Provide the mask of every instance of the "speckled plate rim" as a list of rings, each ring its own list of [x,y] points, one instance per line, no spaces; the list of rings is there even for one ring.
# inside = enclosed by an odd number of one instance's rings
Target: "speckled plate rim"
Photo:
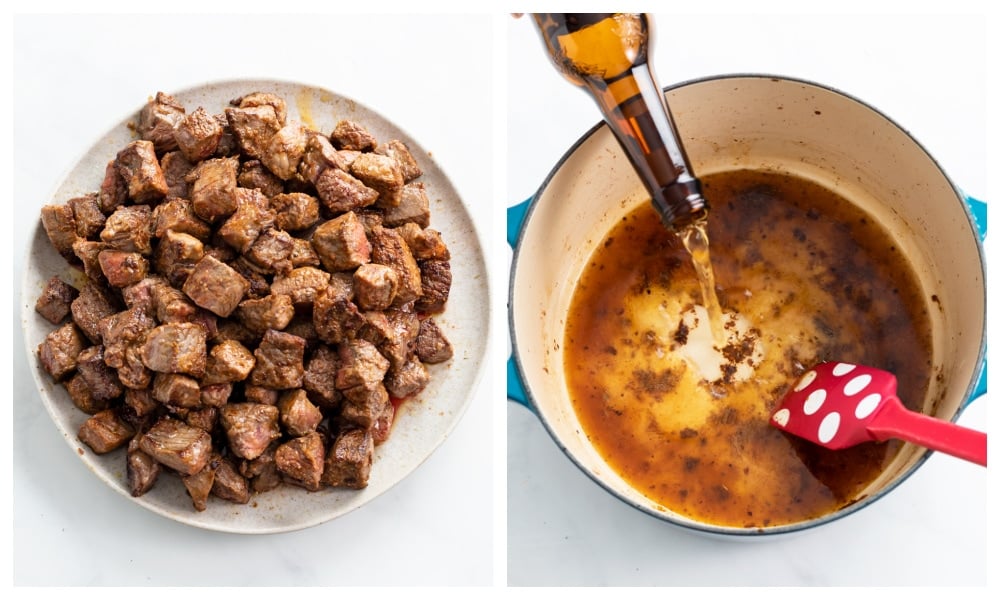
[[[369,486],[361,491],[329,489],[311,493],[290,484],[252,498],[249,505],[234,504],[212,497],[203,513],[195,511],[179,477],[166,474],[149,493],[134,499],[127,490],[124,449],[99,457],[77,439],[76,433],[87,416],[73,406],[65,390],[45,373],[37,359],[36,348],[54,327],[34,311],[34,304],[46,281],[55,274],[72,283],[81,277],[52,248],[38,219],[29,237],[22,282],[21,319],[28,361],[42,402],[70,448],[101,481],[144,508],[169,519],[198,528],[229,533],[258,534],[294,531],[325,523],[365,505],[410,475],[438,449],[462,419],[482,376],[490,331],[490,295],[483,245],[475,223],[453,184],[426,149],[396,124],[356,100],[315,85],[275,79],[231,79],[198,84],[176,91],[166,90],[190,111],[200,105],[213,114],[220,113],[230,100],[254,91],[274,92],[287,100],[289,119],[302,120],[310,127],[328,133],[340,118],[354,119],[368,128],[379,140],[398,139],[406,143],[424,171],[423,180],[431,203],[431,227],[440,231],[450,250],[453,284],[445,312],[435,317],[455,348],[455,356],[446,363],[428,366],[432,380],[424,391],[401,406],[389,440],[376,448]],[[135,108],[88,148],[41,203],[28,209],[37,213],[43,204],[66,202],[70,197],[98,190],[106,164],[122,146],[136,137],[127,124],[134,122],[145,99],[140,99]]]

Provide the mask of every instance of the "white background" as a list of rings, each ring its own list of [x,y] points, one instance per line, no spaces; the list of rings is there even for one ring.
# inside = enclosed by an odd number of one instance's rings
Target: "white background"
[[[481,233],[488,239],[487,212],[492,200],[492,81],[488,67],[491,55],[490,18],[319,16],[143,16],[127,17],[52,16],[15,18],[15,188],[12,228],[15,290],[19,290],[26,236],[62,176],[92,142],[158,90],[180,89],[217,79],[270,78],[310,83],[352,98],[392,120],[430,151],[458,190]],[[298,532],[265,536],[242,536],[209,532],[178,524],[141,508],[104,485],[90,473],[59,434],[43,408],[30,375],[15,313],[14,360],[14,583],[20,585],[490,585],[493,581],[493,406],[487,394],[500,380],[488,371],[459,426],[430,459],[400,484],[364,507],[331,522]]]
[[[634,510],[595,485],[563,455],[535,416],[520,405],[508,405],[508,582],[516,585],[986,585],[987,470],[944,455],[936,455],[891,494],[858,513],[795,538],[744,543],[699,537]],[[983,17],[730,15],[656,15],[657,37],[653,63],[661,85],[718,74],[745,72],[792,76],[830,85],[874,105],[910,132],[932,153],[952,179],[969,194],[987,200],[986,76],[998,66],[986,58],[988,27]],[[588,95],[563,80],[548,62],[532,24],[525,18],[508,23],[508,204],[528,199],[568,148],[601,117]],[[959,421],[966,426],[986,430],[986,397],[972,404]]]

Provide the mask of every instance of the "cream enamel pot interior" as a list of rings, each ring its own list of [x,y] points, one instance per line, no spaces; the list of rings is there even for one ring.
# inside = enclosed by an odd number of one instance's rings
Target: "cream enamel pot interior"
[[[666,89],[667,100],[697,175],[735,169],[769,169],[804,177],[835,190],[865,210],[888,230],[914,265],[928,305],[940,305],[930,312],[935,376],[923,405],[923,412],[955,421],[965,404],[985,389],[978,379],[984,371],[985,339],[985,271],[980,232],[964,196],[922,146],[894,122],[871,107],[841,92],[809,82],[769,76],[739,75],[693,81]],[[653,516],[697,531],[735,536],[788,533],[837,519],[865,507],[894,488],[924,462],[929,452],[907,444],[885,471],[853,503],[835,513],[801,523],[751,530],[700,523],[670,511],[634,490],[606,464],[586,439],[567,393],[561,353],[566,315],[575,285],[588,258],[611,226],[648,197],[609,129],[600,123],[576,143],[555,167],[528,206],[509,212],[508,239],[515,244],[509,291],[509,321],[514,354],[508,366],[508,396],[519,396],[534,410],[558,445],[581,470],[621,500]],[[986,207],[970,200],[975,212]]]

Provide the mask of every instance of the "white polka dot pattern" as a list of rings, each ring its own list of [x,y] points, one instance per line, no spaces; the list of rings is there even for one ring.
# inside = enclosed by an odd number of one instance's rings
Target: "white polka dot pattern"
[[[783,408],[774,413],[773,417],[772,417],[775,423],[782,427],[786,426],[788,423],[790,415],[790,411],[786,408]]]
[[[803,412],[808,415],[816,413],[823,404],[826,398],[827,393],[825,389],[820,388],[810,393],[807,399],[803,405]]]
[[[840,425],[840,414],[836,412],[832,412],[824,417],[819,427],[817,437],[821,443],[827,443],[831,441],[837,433]]]
[[[872,376],[866,373],[853,378],[844,386],[843,393],[847,396],[852,396],[863,390],[872,381]]]
[[[871,415],[881,402],[882,396],[876,392],[863,398],[857,405],[854,413],[856,418],[863,419]]]
[[[795,393],[801,391],[810,385],[815,379],[817,375],[816,370],[811,370],[804,374],[799,380],[794,389]]]
[[[856,368],[856,365],[851,364],[847,363],[839,363],[833,368],[832,373],[837,376],[842,376],[850,372]]]

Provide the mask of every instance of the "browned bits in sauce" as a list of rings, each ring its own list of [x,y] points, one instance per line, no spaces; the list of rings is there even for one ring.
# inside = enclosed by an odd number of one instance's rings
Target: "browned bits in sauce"
[[[664,507],[698,521],[726,526],[756,528],[799,522],[827,514],[855,501],[900,449],[897,442],[866,444],[836,453],[793,438],[769,426],[768,417],[799,374],[815,363],[834,360],[870,365],[897,374],[900,396],[913,410],[921,405],[928,391],[931,356],[927,308],[911,267],[894,248],[894,240],[866,215],[838,195],[814,183],[788,175],[753,171],[735,171],[706,176],[702,179],[712,208],[708,226],[712,260],[722,309],[745,316],[753,326],[744,341],[719,348],[724,359],[720,379],[707,382],[678,352],[695,341],[677,315],[700,300],[698,281],[679,239],[664,229],[650,205],[643,204],[615,226],[598,246],[576,288],[567,320],[563,356],[570,395],[586,435],[611,467],[635,488]],[[751,361],[752,377],[734,378],[736,362]],[[748,340],[764,345],[763,358],[753,360]]]

